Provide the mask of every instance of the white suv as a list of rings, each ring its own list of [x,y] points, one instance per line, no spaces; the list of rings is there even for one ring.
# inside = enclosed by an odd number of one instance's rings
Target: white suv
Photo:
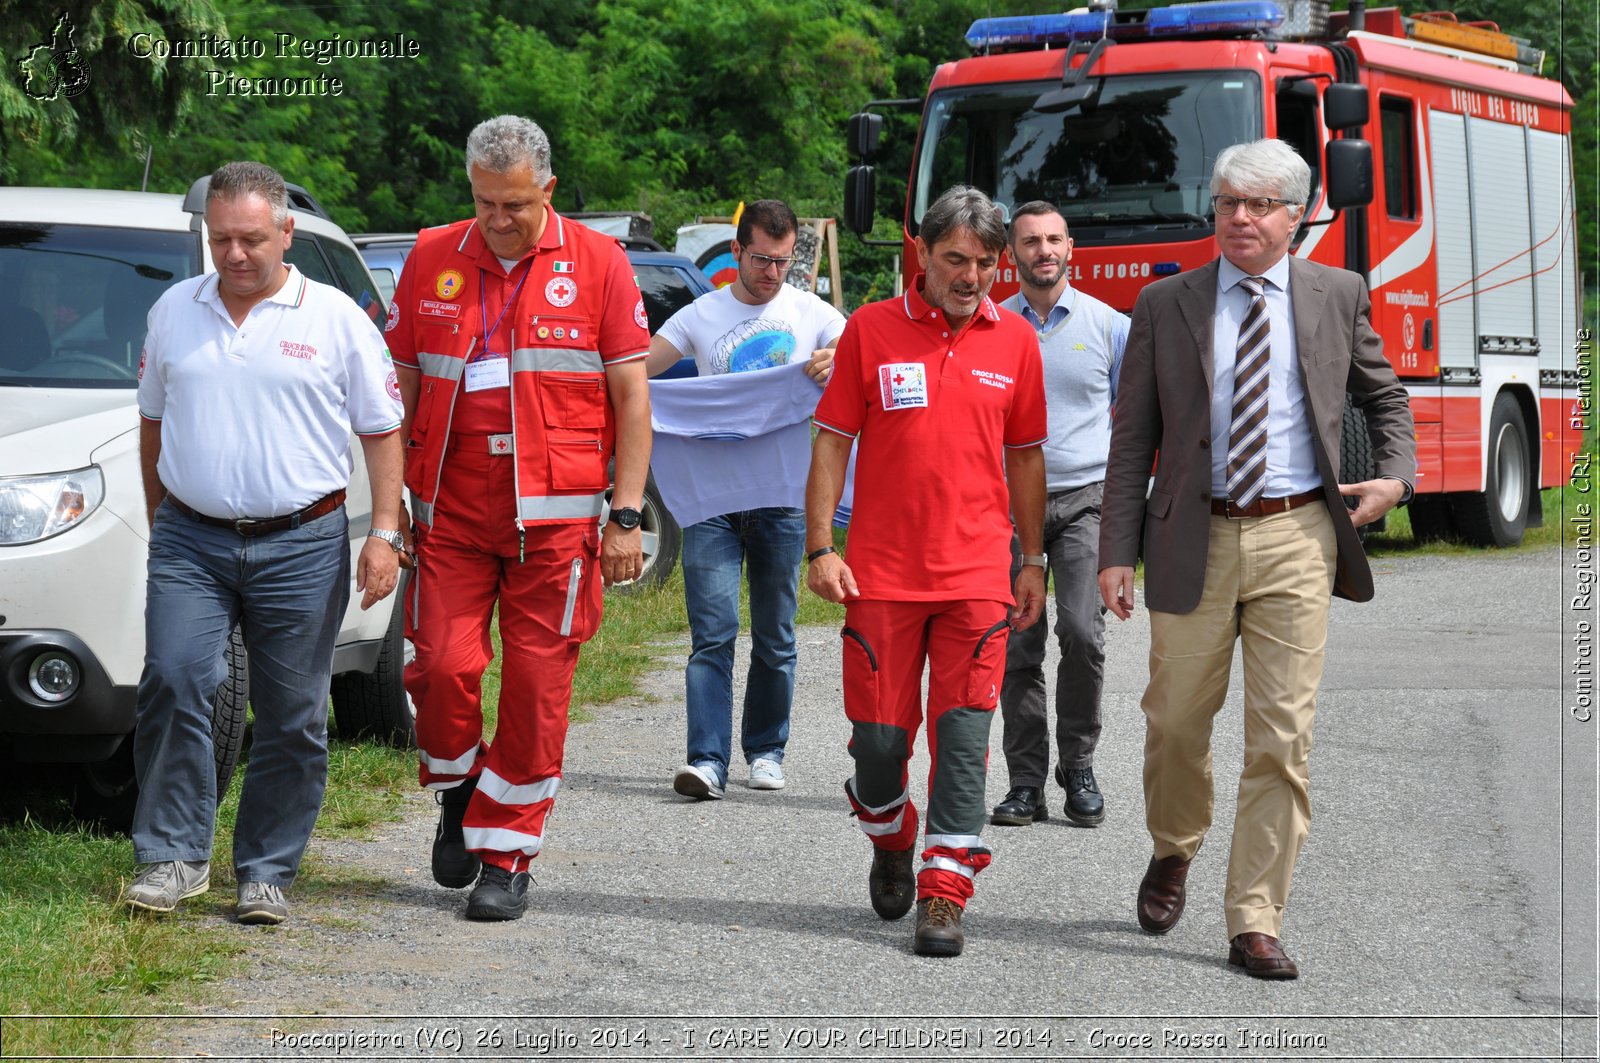
[[[79,811],[117,824],[131,815],[134,786],[130,764],[136,689],[142,668],[148,527],[139,466],[136,385],[148,309],[171,283],[213,269],[203,231],[204,178],[185,196],[54,188],[0,188],[0,743],[15,759],[83,764],[77,795]],[[345,737],[374,736],[400,745],[411,741],[411,712],[404,692],[401,593],[363,613],[353,592],[336,647],[332,696],[337,727]],[[296,233],[287,257],[304,275],[344,289],[382,325],[384,301],[350,240],[303,190],[290,186]],[[236,631],[228,652],[230,671],[215,700],[213,727],[219,783],[225,787],[241,750],[248,690],[243,646]],[[358,454],[348,502],[353,569],[370,523],[368,482]]]

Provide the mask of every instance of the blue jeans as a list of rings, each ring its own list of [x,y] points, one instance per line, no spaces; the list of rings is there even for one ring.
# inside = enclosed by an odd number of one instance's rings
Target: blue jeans
[[[327,713],[333,649],[349,598],[350,554],[343,507],[294,529],[246,539],[229,529],[199,523],[165,501],[157,510],[149,547],[145,666],[139,685],[134,757],[140,790],[131,833],[139,863],[210,860],[217,795],[211,731],[213,696],[226,675],[225,648],[231,629],[241,622],[248,655],[253,731],[235,829],[233,858],[237,879],[285,887],[292,884],[320,807],[327,773]]]
[[[806,541],[803,509],[771,507],[719,515],[683,529],[682,558],[692,648],[686,672],[688,763],[715,770],[719,782],[726,783],[731,749],[733,666],[740,621],[740,567],[748,571],[752,648],[741,729],[742,747],[747,763],[763,757],[782,763],[788,735],[797,654],[794,632],[798,572]]]

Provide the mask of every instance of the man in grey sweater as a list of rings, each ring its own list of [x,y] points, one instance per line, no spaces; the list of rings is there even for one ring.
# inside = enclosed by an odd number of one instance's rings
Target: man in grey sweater
[[[1093,756],[1099,735],[1104,653],[1104,611],[1097,585],[1100,509],[1117,379],[1130,319],[1070,285],[1068,269],[1073,247],[1064,216],[1050,203],[1035,200],[1014,209],[1009,248],[1021,281],[1020,292],[1000,305],[1022,315],[1037,331],[1043,359],[1049,433],[1044,449],[1048,495],[1044,531],[1049,580],[1054,588],[1056,634],[1061,650],[1055,693],[1058,758],[1054,777],[1066,792],[1065,815],[1076,825],[1092,827],[1104,820],[1104,802],[1093,772]],[[1041,622],[1010,637],[1002,696],[1003,746],[1009,772],[1009,793],[991,814],[995,825],[1026,825],[1048,817],[1043,791],[1050,760],[1044,667],[1046,624]],[[1024,561],[1013,539],[1013,573]]]

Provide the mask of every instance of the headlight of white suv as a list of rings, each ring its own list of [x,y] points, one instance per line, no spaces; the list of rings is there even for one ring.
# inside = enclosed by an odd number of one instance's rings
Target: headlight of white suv
[[[105,495],[104,477],[98,466],[66,472],[26,476],[0,477],[0,545],[20,545],[38,541],[57,535],[82,522],[101,504]]]

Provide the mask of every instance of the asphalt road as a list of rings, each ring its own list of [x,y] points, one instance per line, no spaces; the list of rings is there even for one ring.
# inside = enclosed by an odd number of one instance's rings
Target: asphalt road
[[[1151,846],[1142,824],[1140,708],[1149,632],[1143,616],[1111,625],[1099,776],[1110,814],[1098,830],[1067,826],[1053,786],[1049,822],[985,831],[996,855],[966,916],[967,950],[958,960],[912,956],[912,920],[883,924],[865,900],[869,847],[848,815],[841,784],[849,772],[835,630],[803,629],[787,789],[763,794],[732,785],[724,802],[688,803],[669,790],[683,747],[681,644],[666,645],[648,697],[601,709],[569,735],[566,775],[525,920],[487,927],[461,919],[465,893],[436,888],[426,869],[433,805],[419,794],[406,820],[371,842],[312,843],[319,866],[336,866],[352,883],[336,896],[297,901],[291,923],[267,933],[218,922],[206,931],[246,939],[253,957],[245,976],[196,990],[189,1007],[206,1018],[151,1022],[149,1052],[254,1058],[964,1058],[1595,1058],[1596,1047],[1596,727],[1570,715],[1587,611],[1571,609],[1572,558],[1550,552],[1380,559],[1375,603],[1335,602],[1312,760],[1313,829],[1298,868],[1283,937],[1303,973],[1296,983],[1260,983],[1227,966],[1221,895],[1240,746],[1237,691],[1216,722],[1217,823],[1191,874],[1188,910],[1174,932],[1157,939],[1137,929],[1132,900]],[[992,805],[1006,790],[997,719],[988,792]],[[925,756],[912,769],[914,794],[926,783]]]

